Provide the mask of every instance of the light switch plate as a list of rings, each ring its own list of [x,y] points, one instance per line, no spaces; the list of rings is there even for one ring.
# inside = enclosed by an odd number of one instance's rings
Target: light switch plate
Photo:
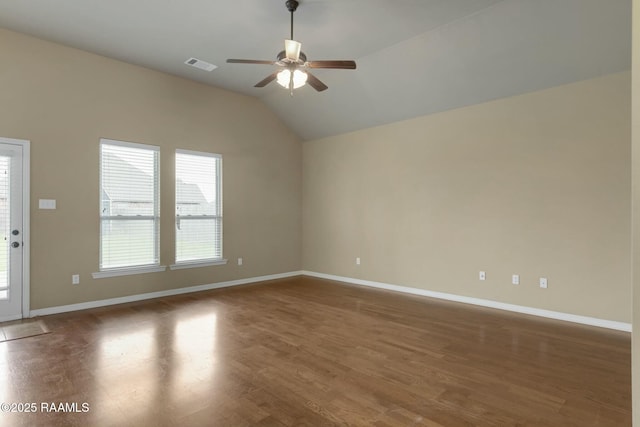
[[[55,210],[56,208],[56,200],[54,199],[39,199],[39,209],[46,209]]]

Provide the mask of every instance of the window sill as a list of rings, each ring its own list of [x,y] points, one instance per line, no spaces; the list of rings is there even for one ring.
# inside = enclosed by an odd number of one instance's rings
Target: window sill
[[[166,271],[166,266],[150,266],[146,267],[138,267],[117,269],[107,270],[92,273],[92,277],[96,279],[114,277],[121,276],[141,274],[147,273],[162,272]]]
[[[186,269],[191,268],[208,267],[210,266],[223,265],[227,264],[227,259],[221,259],[219,260],[205,261],[191,262],[187,262],[170,265],[170,270]]]

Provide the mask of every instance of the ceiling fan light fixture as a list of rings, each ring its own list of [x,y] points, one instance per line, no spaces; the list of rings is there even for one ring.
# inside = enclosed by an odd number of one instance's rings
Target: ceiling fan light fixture
[[[290,84],[293,83],[293,89],[297,89],[305,85],[307,81],[308,76],[306,72],[297,69],[293,71],[293,79],[291,75],[291,70],[286,69],[281,71],[277,75],[277,83],[283,87],[287,89],[291,89]]]
[[[286,39],[285,42],[285,48],[286,58],[292,61],[298,61],[300,56],[301,48],[301,43],[294,40],[290,40]]]
[[[328,60],[312,61],[308,62],[305,54],[301,50],[301,43],[294,40],[293,25],[293,21],[294,13],[299,5],[299,0],[286,0],[285,4],[291,15],[291,27],[290,38],[285,40],[285,49],[277,54],[276,61],[271,61],[248,59],[227,59],[226,63],[255,64],[274,65],[280,67],[281,71],[277,71],[272,73],[262,80],[257,83],[254,87],[261,88],[276,80],[278,84],[290,91],[291,96],[293,96],[293,90],[302,87],[307,83],[318,92],[322,92],[328,88],[324,83],[311,73],[306,71],[308,69],[320,68],[329,69],[356,69],[356,63],[352,60]]]

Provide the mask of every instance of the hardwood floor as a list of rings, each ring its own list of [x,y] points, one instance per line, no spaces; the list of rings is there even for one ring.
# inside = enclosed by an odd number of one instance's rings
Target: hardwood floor
[[[630,334],[579,325],[303,277],[231,288],[41,318],[52,333],[0,344],[0,402],[24,404],[36,403],[36,413],[0,412],[0,426],[316,426],[339,425],[374,426],[631,426],[631,383]],[[62,402],[71,413],[44,411]]]

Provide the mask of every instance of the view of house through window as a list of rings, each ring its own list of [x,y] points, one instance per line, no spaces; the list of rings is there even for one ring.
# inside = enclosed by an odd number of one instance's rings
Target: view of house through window
[[[155,146],[102,139],[100,147],[100,216],[101,222],[100,245],[100,270],[159,265],[159,148]]]
[[[204,262],[220,260],[222,256],[222,226],[221,159],[220,155],[182,150],[176,150],[176,263]]]
[[[159,266],[159,222],[160,218],[159,187],[159,147],[149,145],[101,139],[100,150],[100,270],[103,271],[141,267]],[[176,150],[175,170],[176,212],[175,264],[205,263],[222,260],[222,220],[221,155],[182,150]]]

